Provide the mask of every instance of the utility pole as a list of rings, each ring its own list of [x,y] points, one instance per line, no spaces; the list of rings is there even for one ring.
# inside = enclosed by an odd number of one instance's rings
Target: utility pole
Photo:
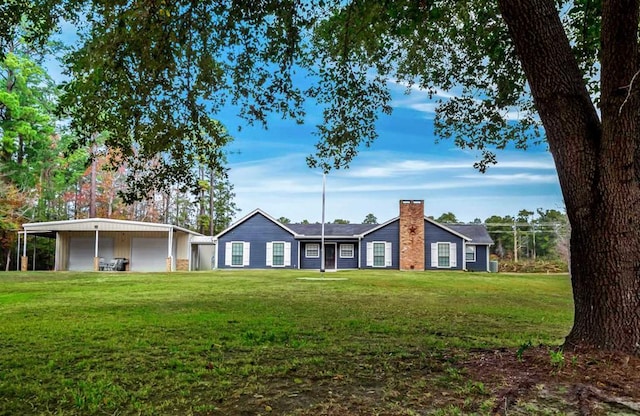
[[[90,195],[89,218],[96,218],[96,203],[97,199],[96,190],[97,163],[96,156],[96,142],[97,134],[92,134],[91,149],[90,153],[92,161],[91,166],[90,191]]]
[[[514,250],[514,262],[517,262],[518,260],[518,254],[517,235],[517,229],[516,222],[514,219],[513,230]]]

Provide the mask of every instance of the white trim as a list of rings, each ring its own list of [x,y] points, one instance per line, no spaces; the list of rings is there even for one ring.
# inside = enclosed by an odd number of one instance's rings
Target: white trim
[[[272,241],[266,243],[266,266],[271,267],[286,267],[291,265],[291,243],[284,241]],[[283,265],[273,265],[273,244],[283,244]]]
[[[373,242],[367,242],[366,245],[366,266],[369,267],[373,267]]]
[[[453,268],[457,268],[457,247],[456,243],[443,241],[444,242],[438,242],[432,243],[431,248],[431,267],[447,269]],[[440,266],[438,261],[439,257],[439,244],[444,244],[448,245],[449,261],[449,266]]]
[[[320,244],[318,243],[306,243],[305,246],[305,258],[320,258]],[[314,256],[309,255],[308,249],[309,251],[309,246],[311,246],[313,245],[317,246],[317,250],[318,254]]]
[[[243,262],[242,266],[250,266],[250,242],[243,242]]]
[[[452,242],[451,244],[450,242],[450,254],[449,258],[450,264],[450,268],[457,268],[457,244]]]
[[[239,268],[245,267],[250,265],[250,243],[245,241],[230,241],[225,243],[225,265],[230,267]],[[234,265],[232,260],[233,258],[233,244],[242,244],[242,263]]]
[[[339,254],[340,258],[354,258],[355,254],[355,244],[351,243],[340,243],[339,246]],[[349,256],[343,256],[342,249],[342,248],[346,246],[350,246],[351,255]]]
[[[464,257],[465,263],[468,262],[477,262],[477,245],[465,244],[465,255]],[[470,259],[472,260],[467,259],[467,251],[468,249],[472,249],[473,259]]]
[[[384,268],[392,266],[392,243],[387,241],[374,241],[370,242],[367,242],[367,266],[378,268]],[[384,259],[382,265],[375,265],[374,248],[375,244],[383,244],[384,248]]]
[[[330,245],[334,247],[334,257],[333,268],[330,270],[337,270],[338,268],[338,244],[336,243],[326,243],[326,241],[324,245],[325,249],[323,251],[323,257],[321,261],[321,265],[322,267],[323,265],[326,270],[328,268],[326,262],[326,247]]]
[[[266,266],[268,267],[272,267],[273,265],[273,242],[267,242],[266,245]]]
[[[217,234],[214,238],[218,239],[225,234],[232,230],[246,221],[257,214],[261,214],[276,225],[288,232],[294,237],[298,237],[298,234],[278,221],[267,213],[258,208],[254,210],[237,221],[224,230]]]

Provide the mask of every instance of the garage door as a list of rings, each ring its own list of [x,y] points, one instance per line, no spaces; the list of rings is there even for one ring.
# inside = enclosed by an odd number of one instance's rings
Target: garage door
[[[132,247],[130,263],[130,271],[166,271],[166,263],[168,242],[168,238],[132,238]]]
[[[73,271],[93,271],[93,262],[95,251],[95,237],[71,237],[69,245],[69,255],[68,270]],[[113,238],[104,238],[100,237],[98,244],[98,256],[103,258],[108,261],[109,259],[113,258],[114,246],[114,242]]]

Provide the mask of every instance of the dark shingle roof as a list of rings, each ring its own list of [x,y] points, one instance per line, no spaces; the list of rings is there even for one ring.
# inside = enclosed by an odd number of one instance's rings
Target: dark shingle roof
[[[363,233],[377,226],[377,224],[325,224],[325,236],[331,237],[334,236],[355,236]],[[306,236],[320,236],[322,232],[321,228],[322,224],[286,224],[285,226],[298,234]]]
[[[487,231],[484,225],[478,224],[441,224],[444,226],[458,233],[471,238],[471,243],[482,244],[493,244],[493,241]]]
[[[493,244],[493,241],[489,235],[484,225],[478,224],[441,224],[454,231],[471,239],[471,242],[478,244]],[[369,231],[378,226],[378,224],[325,224],[325,237],[343,237],[360,235]],[[285,226],[296,233],[303,236],[321,236],[321,224],[286,224]]]

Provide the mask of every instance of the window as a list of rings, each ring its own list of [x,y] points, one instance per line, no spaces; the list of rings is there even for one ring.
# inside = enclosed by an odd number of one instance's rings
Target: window
[[[233,241],[231,242],[226,242],[225,247],[224,262],[225,266],[238,267],[250,266],[250,242],[242,241]]]
[[[468,262],[475,262],[476,260],[476,246],[471,245],[467,245],[465,249],[465,256],[466,254],[465,260]]]
[[[284,252],[284,248],[285,244],[282,242],[274,242],[272,246],[273,248],[272,266],[284,266]]]
[[[244,264],[243,261],[244,243],[240,242],[233,242],[232,244],[232,248],[231,265],[234,266],[241,266]]]
[[[438,243],[438,267],[450,267],[450,247],[449,243]]]
[[[306,244],[305,249],[305,256],[308,258],[319,258],[320,256],[320,245],[315,243],[311,244]]]
[[[340,247],[340,257],[343,258],[353,258],[354,256],[354,244],[341,244]]]
[[[385,243],[381,242],[374,242],[373,245],[373,266],[376,267],[384,267],[385,265]]]
[[[453,242],[436,242],[431,244],[431,268],[457,268],[457,244]]]
[[[266,266],[271,267],[284,267],[291,266],[291,242],[276,241],[274,242],[266,242]]]
[[[377,241],[379,242],[366,242],[366,266],[371,267],[392,267],[393,260],[392,259],[392,242]]]

